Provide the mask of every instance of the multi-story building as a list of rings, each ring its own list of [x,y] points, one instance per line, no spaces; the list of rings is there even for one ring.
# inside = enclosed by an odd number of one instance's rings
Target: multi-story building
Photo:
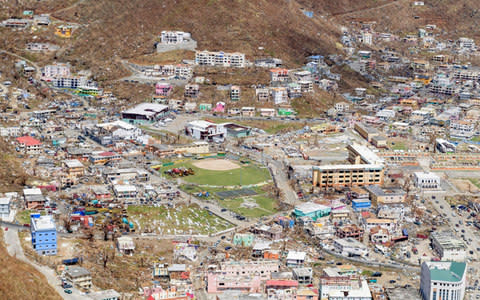
[[[442,300],[446,299],[451,300],[460,300],[464,299],[466,282],[467,264],[463,262],[432,261],[430,262],[424,262],[421,267],[421,271],[420,292],[423,300]]]
[[[431,172],[415,172],[414,175],[414,183],[417,188],[419,188],[423,190],[430,190],[439,189],[440,187],[441,180],[439,176]]]
[[[273,101],[275,105],[284,104],[284,103],[288,103],[288,92],[287,88],[283,87],[273,87],[275,88],[271,88],[271,92]]]
[[[354,126],[354,129],[364,138],[369,142],[371,142],[372,138],[375,136],[381,135],[380,134],[380,133],[376,128],[357,122],[356,122]]]
[[[73,89],[77,89],[81,87],[88,87],[86,78],[82,76],[59,76],[52,79],[52,85],[57,88]]]
[[[220,52],[200,51],[196,51],[195,63],[198,65],[209,66],[237,67],[245,67],[246,62],[245,58],[245,54],[241,53],[230,53]]]
[[[271,273],[279,272],[280,268],[278,261],[227,261],[220,264],[220,271],[223,275],[232,276],[258,276],[262,280],[266,280],[271,278]]]
[[[260,292],[261,280],[259,276],[231,275],[225,275],[220,272],[209,272],[207,275],[207,293],[220,293],[224,291],[238,291],[246,293],[256,293]]]
[[[184,96],[187,98],[197,98],[199,95],[199,88],[200,88],[198,84],[187,84],[186,86],[185,84],[185,89]]]
[[[295,280],[282,279],[280,280],[268,280],[265,285],[266,295],[267,293],[267,299],[290,300],[296,300],[298,286],[298,282]]]
[[[270,92],[268,88],[256,88],[256,96],[258,101],[261,102],[268,102],[270,97]]]
[[[54,78],[59,77],[67,77],[71,75],[70,69],[70,65],[66,63],[55,63],[51,65],[46,65],[42,70],[42,72],[41,79],[45,81],[52,81]]]
[[[341,227],[337,227],[336,234],[337,237],[342,238],[352,238],[356,239],[360,241],[363,239],[364,231],[364,229],[354,224],[350,224],[352,225],[345,225]]]
[[[430,236],[432,247],[442,260],[455,261],[465,261],[466,257],[466,247],[465,243],[461,240],[455,237],[451,231],[445,231],[443,232],[433,232]]]
[[[463,139],[471,139],[475,133],[475,123],[470,121],[464,120],[459,120],[455,121],[451,121],[449,131],[450,129],[450,137],[454,138]]]
[[[371,185],[366,187],[366,190],[369,192],[372,203],[377,205],[390,204],[403,203],[406,199],[406,192],[401,189],[384,189],[377,185]]]
[[[4,197],[0,198],[0,219],[2,219],[4,220],[9,217],[10,213],[10,210],[11,198],[7,197]]]
[[[288,69],[280,68],[274,68],[270,70],[270,78],[272,83],[275,82],[285,82],[289,80],[289,73]]]
[[[24,136],[16,138],[16,142],[19,149],[19,150],[25,154],[29,155],[36,154],[40,154],[42,150],[42,143],[38,140],[30,136]]]
[[[30,214],[31,222],[30,226],[31,232],[31,240],[33,249],[40,255],[57,255],[57,235],[55,223],[52,216],[48,215],[42,216],[39,214]]]
[[[359,256],[363,257],[368,256],[368,249],[364,244],[353,238],[344,238],[342,239],[335,239],[333,245],[336,252],[344,256],[352,257],[353,256]]]
[[[342,274],[332,275],[326,274],[320,277],[320,283],[319,287],[320,300],[370,300],[372,299],[368,284],[367,284],[366,280],[360,278],[355,274]]]
[[[389,230],[389,232],[394,232],[397,228],[397,221],[392,219],[385,219],[371,218],[367,218],[365,221],[365,227],[366,231],[370,231],[372,228],[379,227]]]
[[[192,38],[191,37],[190,33],[185,32],[181,31],[162,31],[161,34],[161,43],[164,44],[176,44],[183,43],[186,39],[190,40]]]
[[[240,99],[240,87],[238,86],[231,86],[230,91],[230,100],[233,101],[239,101]]]
[[[30,188],[25,188],[23,191],[25,203],[25,207],[28,209],[43,209],[45,206],[46,199],[39,188],[34,188],[28,189]]]
[[[113,190],[115,195],[118,200],[125,201],[132,201],[136,200],[138,191],[136,187],[132,185],[114,185]]]
[[[317,186],[324,189],[349,186],[358,186],[378,184],[383,184],[384,178],[384,168],[382,165],[372,164],[357,164],[355,165],[333,165],[315,166],[312,170],[313,186]]]
[[[92,284],[92,277],[90,272],[86,269],[82,267],[74,266],[69,266],[67,270],[65,271],[65,275],[66,279],[73,283],[74,285],[83,290],[87,291],[91,288]]]
[[[69,159],[71,160],[66,160],[64,161],[64,165],[68,174],[69,175],[76,178],[84,175],[85,168],[84,166],[79,160],[75,159]]]

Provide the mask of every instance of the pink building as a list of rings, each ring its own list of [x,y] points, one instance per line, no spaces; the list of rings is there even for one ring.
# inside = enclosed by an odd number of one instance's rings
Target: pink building
[[[229,291],[234,290],[243,292],[248,293],[260,293],[261,280],[259,276],[252,276],[230,275],[224,275],[219,272],[209,273],[207,276],[207,293],[219,293],[225,291]]]
[[[225,112],[225,103],[223,102],[217,102],[215,108],[213,110],[214,112],[218,112],[223,113]]]
[[[261,280],[267,280],[271,278],[271,273],[278,272],[280,268],[278,262],[274,261],[228,261],[221,264],[220,268],[221,273],[228,276],[259,276]]]
[[[156,95],[163,97],[168,97],[173,90],[173,86],[171,84],[167,83],[160,83],[160,82],[156,84],[156,88],[155,91]]]
[[[268,280],[265,286],[266,292],[268,299],[289,300],[296,300],[298,285],[298,281],[294,280]]]

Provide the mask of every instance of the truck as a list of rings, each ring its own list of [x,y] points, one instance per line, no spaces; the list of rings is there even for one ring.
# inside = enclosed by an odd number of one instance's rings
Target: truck
[[[76,258],[66,259],[62,260],[62,264],[67,265],[74,265],[78,263],[79,262],[79,258],[77,256]]]

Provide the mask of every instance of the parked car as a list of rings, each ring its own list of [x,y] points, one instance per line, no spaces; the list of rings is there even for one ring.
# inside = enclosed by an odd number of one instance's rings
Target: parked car
[[[68,289],[67,289],[63,291],[67,294],[72,294],[72,290]]]

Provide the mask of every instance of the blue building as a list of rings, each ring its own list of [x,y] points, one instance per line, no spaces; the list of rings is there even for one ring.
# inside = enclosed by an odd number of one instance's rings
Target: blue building
[[[359,199],[356,199],[352,200],[352,207],[354,211],[361,211],[368,210],[371,206],[371,201],[367,198],[363,198]]]
[[[40,255],[57,255],[57,235],[55,223],[52,216],[42,216],[39,214],[31,214],[31,238],[33,249]]]

